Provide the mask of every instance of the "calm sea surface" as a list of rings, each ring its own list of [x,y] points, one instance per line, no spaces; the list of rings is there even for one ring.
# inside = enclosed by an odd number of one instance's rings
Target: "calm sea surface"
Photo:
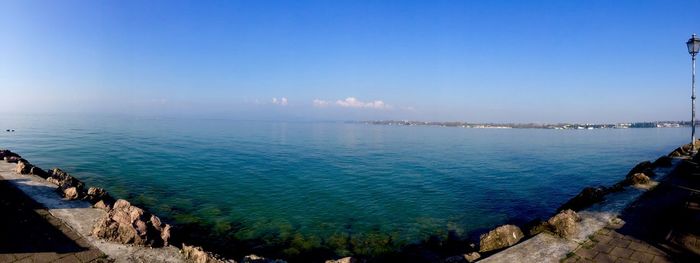
[[[33,163],[44,168],[60,167],[91,185],[104,187],[116,197],[128,198],[175,223],[196,223],[210,226],[216,231],[233,235],[241,239],[263,238],[273,233],[278,238],[300,236],[312,245],[352,231],[356,236],[372,233],[391,236],[392,242],[413,242],[451,231],[460,235],[506,222],[522,221],[548,216],[562,203],[586,186],[611,184],[623,178],[627,171],[639,161],[655,159],[689,140],[689,128],[649,129],[557,130],[527,129],[472,129],[437,127],[382,126],[340,123],[269,122],[164,118],[4,116],[0,118],[0,147],[16,151]],[[3,129],[16,129],[15,133],[7,133]]]

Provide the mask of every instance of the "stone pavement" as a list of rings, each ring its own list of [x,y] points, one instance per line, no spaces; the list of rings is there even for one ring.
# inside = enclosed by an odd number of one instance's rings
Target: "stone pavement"
[[[700,189],[700,167],[691,162],[684,161],[675,172],[666,178],[655,188],[647,192],[626,209],[622,213],[614,222],[590,236],[588,241],[579,246],[574,252],[567,255],[563,262],[700,262],[700,191],[696,192],[692,189]]]
[[[104,254],[92,246],[72,229],[67,226],[60,220],[54,217],[44,208],[0,177],[0,262],[108,262]]]

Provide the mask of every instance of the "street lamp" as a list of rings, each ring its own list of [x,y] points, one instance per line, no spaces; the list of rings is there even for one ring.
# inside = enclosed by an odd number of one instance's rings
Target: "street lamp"
[[[695,135],[695,75],[695,59],[696,55],[700,50],[700,39],[694,33],[691,38],[686,42],[688,51],[692,58],[692,80],[691,84],[692,92],[691,98],[692,108],[691,120],[692,124],[691,137],[692,152],[695,153],[697,152],[696,146]]]

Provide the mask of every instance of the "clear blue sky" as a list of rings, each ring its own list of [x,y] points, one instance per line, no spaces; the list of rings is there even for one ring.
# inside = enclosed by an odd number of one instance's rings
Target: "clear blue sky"
[[[0,1],[0,90],[3,104],[0,111],[7,113],[93,113],[225,117],[247,119],[316,120],[379,119],[460,120],[476,122],[604,122],[690,119],[690,59],[684,43],[694,31],[700,34],[700,1],[249,1],[4,1]]]

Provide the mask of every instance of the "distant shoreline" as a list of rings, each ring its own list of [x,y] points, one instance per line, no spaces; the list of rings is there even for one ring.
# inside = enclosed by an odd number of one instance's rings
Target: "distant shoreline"
[[[598,124],[564,123],[550,124],[528,123],[480,123],[458,122],[415,121],[399,120],[381,120],[379,121],[357,121],[351,123],[357,123],[377,125],[416,126],[435,126],[446,127],[469,128],[526,129],[528,129],[586,130],[597,129],[616,129],[639,128],[670,128],[691,127],[691,121],[667,121],[639,122]]]

